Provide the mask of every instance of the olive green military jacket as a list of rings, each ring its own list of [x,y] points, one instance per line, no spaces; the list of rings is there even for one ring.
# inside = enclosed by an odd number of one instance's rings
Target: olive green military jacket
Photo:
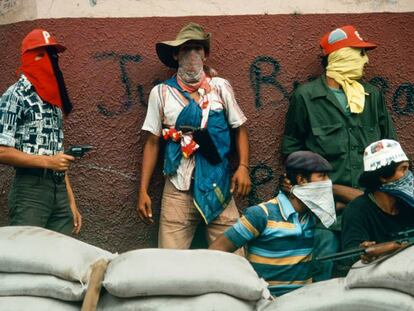
[[[298,150],[309,150],[325,157],[334,167],[330,177],[334,183],[359,188],[358,179],[363,170],[363,153],[366,146],[375,141],[386,138],[396,139],[395,131],[389,114],[386,108],[382,93],[373,85],[361,82],[366,92],[364,109],[362,113],[347,115],[339,103],[334,94],[329,88],[324,75],[315,80],[300,86],[296,89],[291,98],[286,120],[284,136],[282,142],[282,154],[287,155]]]

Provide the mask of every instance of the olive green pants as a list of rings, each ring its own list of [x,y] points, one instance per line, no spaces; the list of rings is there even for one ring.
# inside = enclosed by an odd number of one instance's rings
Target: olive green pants
[[[8,198],[9,216],[11,226],[37,226],[45,228],[65,234],[70,236],[73,226],[73,217],[70,209],[65,181],[56,184],[50,176],[43,177],[28,175],[16,175],[13,182]]]

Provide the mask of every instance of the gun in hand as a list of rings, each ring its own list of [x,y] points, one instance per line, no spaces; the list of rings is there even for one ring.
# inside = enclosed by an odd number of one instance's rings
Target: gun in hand
[[[70,155],[76,158],[80,158],[81,157],[86,153],[93,149],[93,147],[89,145],[81,145],[77,146],[72,146],[64,152],[65,154]]]
[[[400,249],[410,246],[414,244],[414,229],[410,229],[412,230],[402,231],[392,235],[396,240],[373,245],[366,247],[361,247],[320,257],[315,258],[318,261],[336,261],[363,255],[374,258],[389,254],[394,252]]]

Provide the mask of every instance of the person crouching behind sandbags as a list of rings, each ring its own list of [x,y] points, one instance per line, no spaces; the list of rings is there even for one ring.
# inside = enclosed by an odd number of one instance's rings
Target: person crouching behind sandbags
[[[248,259],[260,277],[264,278],[268,282],[270,292],[274,295],[278,296],[312,282],[311,272],[314,230],[318,217],[324,226],[329,227],[336,221],[335,210],[332,188],[332,183],[327,174],[333,168],[322,156],[309,151],[298,151],[291,154],[287,157],[285,165],[287,177],[293,186],[289,194],[282,191],[270,201],[253,206],[246,209],[242,218],[232,227],[214,241],[209,248],[229,252],[245,245],[247,246]]]
[[[399,232],[414,228],[414,179],[413,174],[409,169],[409,160],[397,141],[384,139],[370,144],[364,151],[364,170],[359,179],[360,185],[366,189],[365,193],[349,203],[343,214],[342,233],[342,244],[344,250],[361,247],[367,247],[377,243],[390,241],[395,239],[394,235]],[[374,259],[368,253],[362,257],[363,261],[370,261]],[[344,264],[350,265],[359,259],[358,255]]]

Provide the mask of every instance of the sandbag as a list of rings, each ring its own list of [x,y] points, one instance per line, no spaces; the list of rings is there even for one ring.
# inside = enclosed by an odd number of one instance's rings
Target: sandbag
[[[98,306],[97,311],[134,311],[138,310],[143,311],[223,311],[254,311],[254,302],[249,302],[241,300],[225,294],[216,293],[212,293],[199,296],[185,296],[175,297],[171,296],[157,297],[156,296],[139,298],[118,298],[106,293],[100,300]]]
[[[111,294],[118,297],[157,296],[171,295],[176,296],[193,296],[216,292],[223,293],[245,300],[258,300],[269,295],[266,284],[257,274],[246,259],[234,254],[209,250],[183,250],[161,249],[141,249],[122,254],[111,262],[108,266],[103,285]]]
[[[24,226],[0,227],[0,272],[8,272],[46,274],[50,274],[66,280],[87,282],[90,266],[96,261],[101,258],[108,259],[113,259],[115,255],[96,247],[59,233],[38,227]]]
[[[368,264],[364,264],[360,261],[354,264],[346,277],[345,284],[347,288],[377,287],[397,290],[414,296],[414,246],[411,246],[383,260]]]
[[[49,298],[38,297],[20,296],[8,296],[6,297],[0,297],[0,311],[80,311],[81,307],[80,303],[75,303],[65,302]]]
[[[288,310],[297,311],[389,311],[395,310],[402,311],[414,311],[414,297],[400,292],[387,289],[366,288],[352,289],[346,289],[344,285],[344,277],[307,285],[275,299],[276,300],[260,311],[284,311]]]
[[[12,273],[0,273],[0,296],[38,296],[54,298],[67,301],[82,301],[86,291],[86,286],[81,285],[79,282],[73,282],[64,280],[50,275],[34,274]]]

